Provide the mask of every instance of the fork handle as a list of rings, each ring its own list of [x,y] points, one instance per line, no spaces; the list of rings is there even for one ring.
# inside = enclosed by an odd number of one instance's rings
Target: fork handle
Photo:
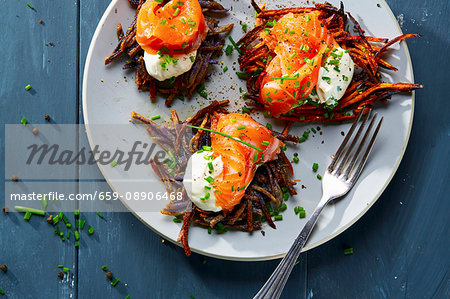
[[[281,261],[270,277],[259,291],[252,299],[278,299],[280,296],[292,270],[302,250],[322,211],[328,200],[322,198],[319,205],[316,208],[313,214],[304,227],[294,242],[287,254]]]

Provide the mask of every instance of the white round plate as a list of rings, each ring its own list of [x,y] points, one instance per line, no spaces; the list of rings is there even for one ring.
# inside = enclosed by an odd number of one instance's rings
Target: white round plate
[[[87,134],[91,147],[95,144],[110,148],[128,147],[131,140],[151,141],[149,135],[140,127],[129,122],[130,112],[135,111],[146,116],[160,114],[163,120],[169,120],[170,114],[161,97],[156,103],[150,103],[148,92],[139,92],[134,81],[134,74],[122,70],[123,63],[117,62],[108,67],[104,67],[104,58],[110,54],[117,43],[115,28],[119,22],[126,28],[133,19],[134,11],[125,0],[113,0],[102,17],[91,43],[85,67],[83,85],[83,106],[85,123],[90,125],[103,124],[120,124],[120,129],[111,129],[108,134],[103,130],[93,130],[87,127]],[[301,179],[297,186],[298,195],[288,200],[288,208],[283,214],[283,221],[276,222],[277,230],[264,226],[265,236],[257,231],[251,234],[238,231],[209,235],[204,228],[192,226],[189,233],[189,243],[192,250],[205,255],[228,260],[265,260],[279,258],[285,254],[321,198],[321,183],[311,169],[313,163],[319,163],[318,173],[323,173],[343,138],[341,131],[347,132],[350,124],[297,124],[292,126],[291,134],[300,135],[307,129],[321,127],[323,135],[311,133],[306,142],[288,148],[287,157],[293,157],[293,152],[298,152],[301,161],[294,165],[295,179]],[[392,178],[403,156],[408,140],[413,118],[414,94],[394,95],[388,104],[377,107],[376,112],[384,117],[384,122],[368,162],[358,182],[348,195],[325,209],[304,250],[313,248],[338,235],[360,218],[375,202]],[[367,35],[390,38],[403,34],[394,16],[384,1],[347,0],[345,4],[345,10],[351,12],[365,30]],[[120,166],[114,167],[99,165],[101,171],[113,190],[122,194],[135,191],[164,191],[164,187],[149,166],[134,167],[132,171],[126,171]],[[245,82],[238,79],[234,72],[237,65],[237,54],[235,50],[233,56],[223,56],[218,59],[223,65],[213,67],[211,79],[205,84],[210,97],[217,100],[228,99],[232,101],[231,110],[241,107],[239,87],[245,88]],[[174,242],[182,225],[173,222],[171,217],[160,214],[155,208],[152,212],[145,212],[132,201],[122,200],[128,209],[153,230],[165,238]],[[384,80],[394,82],[413,82],[412,66],[406,44],[402,42],[390,49],[388,61],[400,70],[396,72],[384,72]],[[221,19],[221,24],[235,23],[231,36],[237,40],[243,35],[239,21],[253,25],[254,19],[249,0],[235,1],[222,0],[222,5],[232,9],[227,19]],[[191,115],[200,107],[204,106],[209,102],[196,95],[191,100],[183,102],[176,100],[172,108],[178,111],[182,119]],[[267,1],[267,8],[300,6],[303,1],[278,1]],[[308,218],[301,219],[293,213],[294,206],[304,206]],[[261,117],[255,118],[264,124],[272,120]],[[223,75],[222,69],[226,64],[230,70]],[[281,129],[281,124],[274,123],[274,128]],[[339,1],[331,1],[335,6]]]

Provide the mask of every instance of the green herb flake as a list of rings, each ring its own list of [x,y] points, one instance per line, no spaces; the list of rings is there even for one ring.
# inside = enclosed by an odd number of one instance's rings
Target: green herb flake
[[[116,161],[112,161],[110,164],[111,167],[113,167],[117,166],[118,163]]]
[[[351,248],[348,248],[344,249],[344,255],[349,255],[353,254],[353,248],[349,247]]]

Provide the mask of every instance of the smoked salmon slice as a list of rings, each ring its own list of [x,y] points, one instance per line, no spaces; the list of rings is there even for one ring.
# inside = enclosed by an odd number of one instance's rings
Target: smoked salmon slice
[[[326,28],[319,19],[320,12],[314,11],[309,13],[297,14],[289,13],[278,20],[272,23],[272,29],[265,30],[262,35],[263,43],[267,45],[271,51],[276,54],[269,63],[261,83],[260,98],[266,109],[270,111],[273,116],[278,116],[291,110],[298,101],[308,96],[317,84],[318,80],[318,74],[324,55],[337,45],[333,37],[328,33]]]
[[[228,114],[215,113],[211,123],[211,129],[231,136],[242,140],[253,145],[261,150],[261,152],[249,146],[232,139],[216,134],[211,134],[211,144],[214,158],[221,156],[223,163],[223,169],[222,174],[215,179],[213,183],[215,191],[216,205],[221,207],[225,211],[230,211],[235,205],[239,204],[245,193],[245,189],[252,181],[258,166],[275,159],[284,143],[272,136],[271,131],[264,126],[255,121],[247,114],[232,113]]]

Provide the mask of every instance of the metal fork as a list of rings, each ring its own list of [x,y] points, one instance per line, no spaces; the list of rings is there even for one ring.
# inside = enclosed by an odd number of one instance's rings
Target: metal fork
[[[254,299],[268,298],[275,299],[279,298],[296,261],[300,254],[324,207],[332,200],[344,196],[352,188],[360,175],[369,155],[382,123],[383,117],[379,121],[374,132],[371,133],[377,116],[376,112],[372,118],[370,109],[365,115],[364,114],[364,107],[353,123],[350,129],[333,158],[322,179],[322,190],[323,194],[321,199],[313,214],[300,233],[286,255],[279,264],[268,280],[260,290],[254,297]],[[348,146],[351,137],[363,115],[364,118],[355,136]],[[363,135],[364,129],[369,118],[371,119],[367,129]],[[362,134],[362,138],[358,145],[357,144]]]

